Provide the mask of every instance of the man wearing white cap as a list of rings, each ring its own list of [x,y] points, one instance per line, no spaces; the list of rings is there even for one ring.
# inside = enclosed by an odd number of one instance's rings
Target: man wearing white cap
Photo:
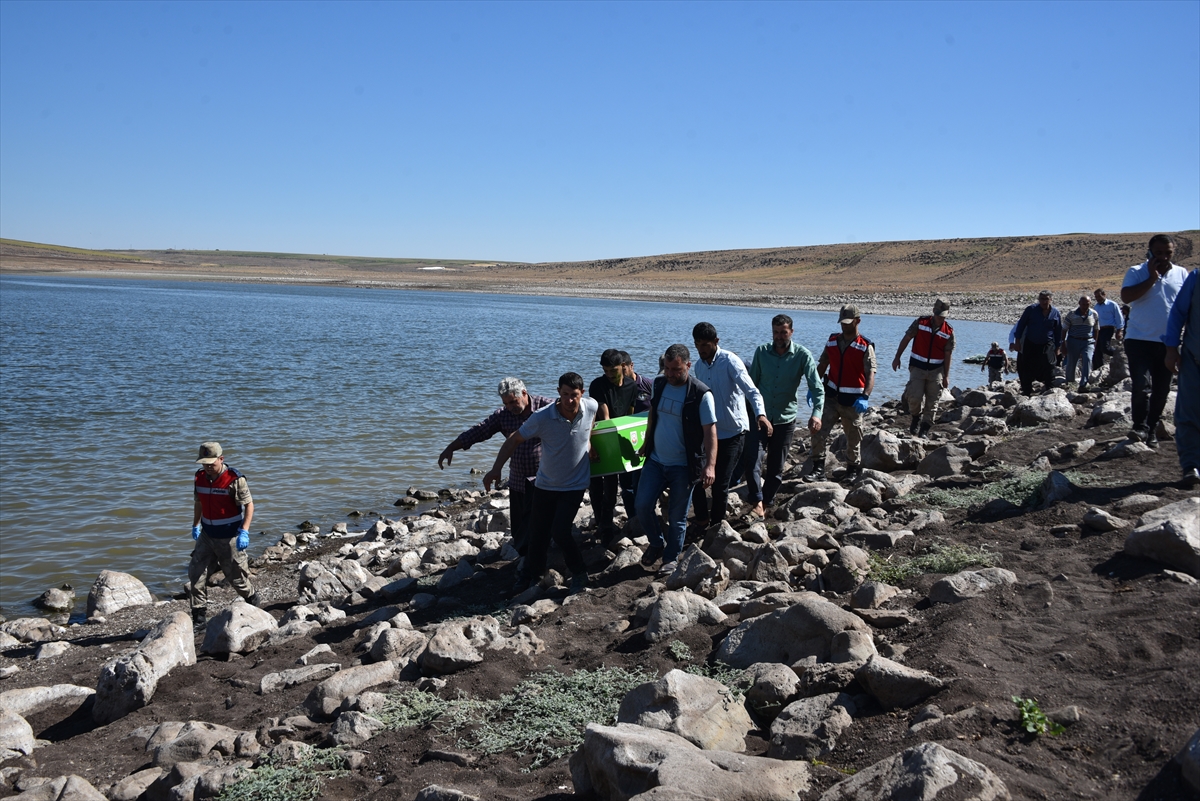
[[[200,629],[205,625],[207,614],[207,574],[218,565],[235,591],[250,604],[258,606],[261,601],[250,583],[248,564],[245,552],[249,545],[249,527],[253,518],[254,504],[244,476],[224,463],[222,447],[218,442],[205,442],[200,447],[197,463],[203,466],[194,475],[194,510],[192,536],[195,543],[188,570],[190,603],[194,627]]]

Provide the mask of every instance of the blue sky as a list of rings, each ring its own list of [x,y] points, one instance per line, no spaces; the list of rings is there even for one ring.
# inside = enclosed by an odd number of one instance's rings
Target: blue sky
[[[1200,2],[840,3],[355,3],[17,2],[0,1],[0,236],[94,248],[216,248],[360,255],[533,261],[590,259],[700,250],[975,236],[1175,230],[1200,227]]]

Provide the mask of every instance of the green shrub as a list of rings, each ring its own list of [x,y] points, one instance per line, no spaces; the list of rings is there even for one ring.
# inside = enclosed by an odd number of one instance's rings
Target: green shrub
[[[1014,695],[1011,700],[1017,705],[1020,714],[1022,727],[1028,732],[1037,735],[1047,734],[1053,736],[1063,733],[1065,729],[1062,725],[1049,719],[1042,710],[1035,698],[1024,699]]]
[[[279,764],[269,758],[256,768],[246,770],[235,782],[225,787],[218,797],[218,801],[313,801],[320,796],[325,780],[345,775],[343,753],[338,749],[319,750],[307,745],[306,755],[294,764]]]
[[[982,546],[977,548],[935,540],[924,553],[913,557],[893,556],[885,559],[874,552],[867,553],[870,563],[868,579],[894,585],[926,573],[953,574],[972,566],[989,567],[994,566],[1002,560],[1000,554],[988,551]]]
[[[1018,506],[1032,506],[1035,502],[1037,489],[1044,480],[1047,473],[1026,468],[1019,468],[1010,475],[990,480],[979,486],[959,488],[925,488],[914,491],[913,495],[933,506],[944,508],[966,508],[971,506],[982,505],[998,497]]]
[[[686,643],[679,640],[674,640],[668,645],[668,650],[672,658],[678,662],[689,661],[694,657],[690,648]]]

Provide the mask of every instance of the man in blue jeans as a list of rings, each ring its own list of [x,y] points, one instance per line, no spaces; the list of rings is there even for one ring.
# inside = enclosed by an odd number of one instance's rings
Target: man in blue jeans
[[[639,453],[644,459],[635,505],[639,520],[651,543],[641,563],[649,568],[662,558],[661,575],[673,572],[684,542],[687,512],[691,489],[695,484],[706,489],[714,483],[717,451],[716,410],[713,395],[709,388],[689,374],[691,367],[690,352],[684,344],[674,344],[665,351],[662,376],[655,378],[645,440]],[[669,491],[668,532],[664,541],[656,510],[663,488]]]
[[[1176,447],[1185,487],[1194,488],[1200,486],[1200,292],[1196,291],[1200,279],[1200,270],[1191,270],[1171,307],[1163,340],[1165,348],[1165,368],[1178,376],[1177,397],[1174,415]]]

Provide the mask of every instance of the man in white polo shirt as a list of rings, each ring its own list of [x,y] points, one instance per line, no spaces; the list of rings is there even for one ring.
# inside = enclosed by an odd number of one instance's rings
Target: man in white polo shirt
[[[1130,307],[1124,345],[1132,381],[1132,407],[1133,427],[1129,438],[1157,448],[1158,442],[1156,429],[1169,395],[1172,373],[1165,365],[1166,347],[1162,339],[1167,332],[1167,320],[1173,303],[1187,276],[1187,270],[1172,263],[1175,248],[1173,240],[1164,233],[1150,238],[1146,261],[1128,269],[1121,290],[1121,300]]]

